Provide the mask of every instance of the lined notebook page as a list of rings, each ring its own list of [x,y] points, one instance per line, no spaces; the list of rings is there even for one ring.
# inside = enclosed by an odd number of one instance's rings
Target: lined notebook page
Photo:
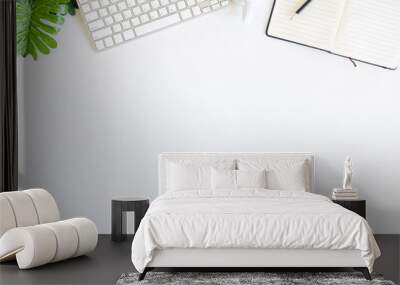
[[[383,66],[395,68],[399,65],[400,59],[400,0],[348,0],[344,10],[342,20],[337,35],[333,52],[350,57]]]
[[[299,14],[292,18],[296,11],[306,0],[276,0],[274,10],[270,22],[268,30],[269,35],[315,47],[327,50],[331,50],[343,11],[346,0],[314,0]]]

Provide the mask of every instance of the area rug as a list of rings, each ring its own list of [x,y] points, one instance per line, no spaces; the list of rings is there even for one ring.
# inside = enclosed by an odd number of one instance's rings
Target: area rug
[[[162,285],[167,284],[171,285],[198,284],[227,285],[234,285],[238,284],[245,285],[249,284],[256,285],[260,284],[273,285],[287,285],[310,284],[323,285],[321,284],[334,285],[396,285],[392,281],[386,280],[380,275],[373,275],[373,281],[366,280],[360,272],[320,272],[316,273],[306,272],[227,272],[148,272],[144,280],[138,282],[138,273],[132,273],[122,274],[115,285],[144,285],[151,284]]]

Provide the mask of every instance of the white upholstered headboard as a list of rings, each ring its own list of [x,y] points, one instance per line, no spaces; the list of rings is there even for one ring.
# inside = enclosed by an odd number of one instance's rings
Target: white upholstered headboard
[[[201,161],[203,164],[208,162],[211,164],[214,162],[224,160],[232,160],[232,163],[241,159],[260,159],[267,160],[271,159],[271,161],[283,159],[288,160],[292,159],[297,161],[304,160],[307,164],[309,170],[307,179],[309,183],[309,192],[314,192],[315,168],[314,155],[311,153],[163,153],[159,155],[159,194],[161,195],[167,191],[167,174],[168,162],[179,161]]]

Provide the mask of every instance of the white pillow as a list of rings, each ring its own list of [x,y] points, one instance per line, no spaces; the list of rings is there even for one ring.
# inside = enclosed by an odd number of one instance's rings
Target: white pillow
[[[249,170],[245,171],[241,170],[235,170],[215,169],[214,167],[211,171],[211,189],[215,190],[222,189],[230,189],[235,190],[243,188],[266,188],[267,184],[266,170]]]
[[[236,171],[237,177],[237,188],[267,188],[267,172],[264,168],[263,170],[238,170]]]
[[[169,163],[168,168],[168,177],[167,179],[168,191],[180,191],[198,189],[210,189],[211,177],[211,166],[201,166],[185,165],[173,163]]]
[[[267,169],[267,188],[274,190],[308,191],[310,191],[309,170],[307,161],[299,160],[280,159],[274,160],[252,159],[240,159],[238,162],[238,168],[241,170],[257,170]]]
[[[272,189],[282,190],[303,191],[307,191],[307,186],[305,172],[304,168],[304,164],[300,164],[300,165],[282,170],[277,170],[269,171],[268,174],[269,188]]]
[[[211,189],[215,190],[220,189],[236,189],[236,170],[224,169],[218,169],[212,168],[211,173]]]

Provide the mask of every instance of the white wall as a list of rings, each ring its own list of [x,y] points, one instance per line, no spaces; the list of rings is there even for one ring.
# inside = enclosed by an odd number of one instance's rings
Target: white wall
[[[36,62],[25,60],[25,122],[23,187],[41,186],[50,190],[55,196],[65,217],[84,215],[94,220],[102,233],[110,232],[110,200],[113,195],[126,195],[155,197],[157,192],[157,154],[166,151],[312,151],[317,154],[317,187],[319,193],[329,194],[332,187],[340,185],[343,160],[347,154],[353,155],[355,163],[355,181],[367,203],[367,215],[373,230],[379,233],[400,233],[400,170],[398,162],[400,157],[399,113],[400,71],[393,72],[364,65],[354,68],[348,60],[266,37],[265,29],[272,1],[256,2],[253,22],[247,25],[242,24],[239,10],[232,8],[169,29],[105,52],[97,53],[91,48],[87,33],[79,17],[68,18],[58,38],[60,46],[49,56],[43,56]]]

